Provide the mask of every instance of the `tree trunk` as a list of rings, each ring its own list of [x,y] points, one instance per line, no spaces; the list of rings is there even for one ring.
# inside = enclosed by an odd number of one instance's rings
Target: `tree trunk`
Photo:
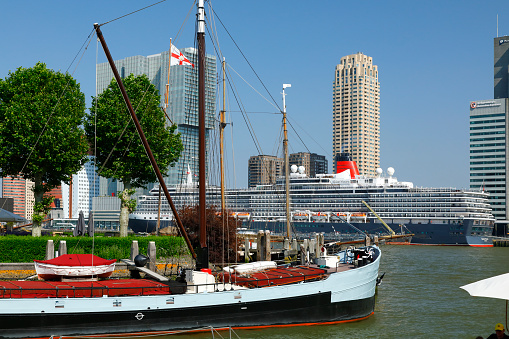
[[[127,237],[128,229],[129,212],[128,207],[124,206],[121,207],[121,208],[119,224],[120,237]]]
[[[126,202],[127,202],[131,199],[131,195],[129,194],[128,193],[131,188],[131,185],[124,183],[124,189],[120,194],[121,204],[121,208],[119,224],[120,237],[127,237],[128,232],[128,228],[129,214],[130,212]]]
[[[34,183],[34,193],[35,203],[41,202],[43,199],[44,191],[40,190],[42,189],[37,189],[38,187],[42,187],[42,182],[43,181],[38,178],[37,177]],[[37,221],[32,220],[32,236],[35,237],[40,237],[42,233],[42,226],[40,222],[35,222]]]

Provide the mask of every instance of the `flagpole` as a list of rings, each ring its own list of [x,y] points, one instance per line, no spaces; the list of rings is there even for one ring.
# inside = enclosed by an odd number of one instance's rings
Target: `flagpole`
[[[166,86],[165,105],[165,111],[168,115],[167,109],[168,107],[169,95],[170,79],[171,61],[172,39],[170,37],[170,47],[169,52],[168,67],[167,82]]]

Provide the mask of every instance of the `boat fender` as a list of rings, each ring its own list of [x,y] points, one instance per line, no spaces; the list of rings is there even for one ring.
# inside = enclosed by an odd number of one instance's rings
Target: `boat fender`
[[[147,263],[149,259],[150,258],[146,256],[141,254],[135,255],[134,262],[137,267],[144,267]]]

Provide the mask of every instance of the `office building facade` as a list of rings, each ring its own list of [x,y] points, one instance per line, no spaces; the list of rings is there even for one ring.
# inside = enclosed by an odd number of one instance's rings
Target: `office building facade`
[[[509,152],[509,144],[507,143],[509,122],[509,36],[494,37],[494,99],[470,101],[470,188],[490,192],[490,203],[493,214],[497,220],[495,229],[499,236],[506,232],[509,218],[507,206],[509,200],[507,188],[508,169],[507,162],[507,156]]]
[[[180,51],[195,65],[194,67],[183,65],[171,66],[170,75],[169,97],[167,111],[170,120],[178,126],[178,131],[181,135],[184,148],[178,163],[168,171],[168,175],[165,179],[167,184],[177,184],[185,182],[188,165],[193,173],[198,174],[199,135],[198,126],[198,61],[197,48],[185,48]],[[130,74],[138,75],[145,74],[159,91],[161,107],[165,107],[165,96],[168,79],[169,51],[149,56],[135,56],[115,61],[121,77],[126,77]],[[215,56],[206,54],[206,96],[205,103],[206,125],[206,142],[208,150],[210,132],[214,127],[214,118],[216,106],[216,92],[217,68]],[[108,63],[97,64],[97,90],[99,94],[110,84],[113,74]],[[102,187],[101,191],[113,191]]]
[[[328,162],[325,156],[314,153],[304,152],[297,153],[289,154],[289,162],[290,166],[292,165],[303,166],[305,169],[305,173],[311,177],[313,177],[317,174],[323,174],[328,173]]]
[[[24,179],[20,177],[4,177],[2,181],[2,194],[3,198],[13,198],[13,213],[18,215],[28,220],[32,220],[34,206],[35,202],[34,191],[33,193],[34,182]]]
[[[490,193],[490,204],[492,208],[492,212],[496,219],[501,220],[508,220],[507,207],[508,197],[506,187],[508,175],[507,158],[509,144],[507,144],[508,118],[509,98],[498,99],[474,101],[470,102],[470,188],[473,190],[482,190]]]
[[[500,37],[494,38],[494,99],[509,98],[509,36]]]
[[[72,175],[72,182],[70,186],[62,182],[62,209],[66,218],[78,218],[80,211],[83,211],[84,217],[88,218],[89,213],[92,209],[92,198],[99,196],[99,177],[96,172],[96,168],[92,160],[93,157],[89,155],[88,158],[89,159],[77,174]]]
[[[357,163],[361,175],[374,176],[380,164],[380,89],[377,65],[373,65],[373,58],[360,53],[350,55],[340,58],[340,64],[336,65],[333,86],[333,157],[342,152],[349,152]]]
[[[248,163],[248,187],[254,187],[263,184],[275,184],[278,176],[284,175],[283,168],[284,170],[284,160],[285,159],[270,155],[260,155],[256,156],[251,156]]]

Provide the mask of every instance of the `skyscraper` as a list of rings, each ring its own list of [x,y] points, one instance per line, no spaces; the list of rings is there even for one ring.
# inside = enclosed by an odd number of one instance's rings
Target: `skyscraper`
[[[509,98],[509,36],[500,37],[494,38],[494,99]]]
[[[99,195],[99,178],[96,172],[96,168],[92,160],[92,155],[88,156],[89,161],[82,167],[78,173],[72,175],[72,184],[71,189],[68,184],[62,183],[62,206],[64,214],[70,218],[78,218],[80,211],[83,211],[85,218],[88,218],[90,210],[92,212],[92,200]]]
[[[254,187],[263,184],[276,184],[276,177],[283,175],[284,163],[284,159],[271,155],[260,155],[256,156],[251,156],[248,163],[248,187]]]
[[[318,174],[324,174],[328,173],[328,162],[325,156],[314,153],[304,152],[300,152],[298,153],[293,153],[289,155],[289,163],[291,167],[291,165],[304,166],[305,170],[305,173],[311,177],[315,177],[317,173]]]
[[[340,64],[336,65],[333,86],[333,156],[343,152],[349,152],[357,163],[361,175],[375,175],[380,162],[380,88],[378,76],[378,67],[373,64],[372,58],[360,53],[345,56],[340,59]],[[336,167],[334,163],[334,172]]]
[[[13,213],[14,213],[28,220],[32,219],[35,200],[34,194],[33,190],[34,182],[24,179],[21,177],[4,177],[2,181],[2,196],[5,198],[13,198],[14,202],[13,209]]]
[[[482,190],[490,193],[489,199],[494,217],[499,220],[507,220],[508,218],[506,206],[508,201],[506,185],[508,175],[507,160],[507,130],[509,99],[505,98],[497,99],[474,101],[470,102],[470,189],[475,190]]]
[[[489,198],[493,215],[497,220],[495,229],[499,235],[506,233],[509,216],[507,205],[509,198],[506,185],[509,174],[509,168],[506,163],[509,150],[509,145],[507,141],[509,130],[509,51],[509,36],[494,37],[494,99],[480,100],[470,102],[470,188],[474,190],[482,190],[491,193]]]
[[[178,163],[169,169],[169,176],[165,179],[167,184],[175,184],[185,182],[188,164],[193,173],[198,174],[198,144],[199,140],[198,129],[198,62],[197,48],[185,48],[180,51],[195,65],[194,67],[182,65],[171,66],[170,73],[170,86],[169,105],[167,111],[171,121],[178,125],[178,131],[181,135],[184,148]],[[159,90],[161,106],[164,107],[166,87],[168,80],[168,69],[169,51],[149,56],[135,56],[115,61],[116,66],[121,76],[126,77],[130,74],[138,75],[146,74],[152,83]],[[214,119],[216,100],[216,90],[217,68],[215,56],[206,54],[206,99],[205,103],[206,125],[206,143],[208,148],[210,130],[214,128]],[[99,94],[110,84],[113,74],[108,63],[97,64],[97,90]]]

